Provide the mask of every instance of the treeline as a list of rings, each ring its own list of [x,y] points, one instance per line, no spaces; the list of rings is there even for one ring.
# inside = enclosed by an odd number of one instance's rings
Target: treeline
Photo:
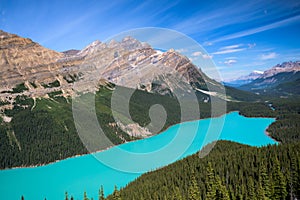
[[[276,145],[259,148],[242,145],[226,141],[219,141],[208,156],[202,159],[196,154],[156,171],[145,174],[136,180],[130,183],[124,188],[120,190],[120,198],[124,200],[135,199],[177,199],[185,199],[189,200],[200,199],[211,199],[256,200],[270,199],[274,200],[291,199],[300,199],[300,142],[280,145]],[[113,194],[106,198],[110,200],[115,199]]]
[[[271,99],[267,101],[263,102],[227,102],[227,111],[237,110],[243,115],[247,117],[269,117],[276,118],[276,121],[269,126],[267,130],[271,137],[280,142],[285,143],[300,141],[300,100],[299,96],[294,98],[284,99],[277,98],[279,99]],[[271,106],[276,110],[273,110],[270,108]]]
[[[5,115],[12,118],[11,123],[5,123],[0,118],[0,168],[6,168],[44,164],[74,156],[75,155],[88,153],[88,152],[79,137],[75,126],[72,111],[72,99],[62,97],[60,91],[49,93],[49,99],[36,99],[36,102],[32,99],[25,96],[18,96],[15,101],[12,110],[5,110]],[[160,104],[164,106],[168,115],[164,128],[176,123],[180,122],[180,108],[177,100],[172,98],[155,94],[151,94],[141,91],[135,91],[130,100],[130,114],[133,120],[143,126],[148,125],[151,120],[149,116],[149,108],[155,104]],[[100,125],[106,135],[114,145],[120,144],[126,141],[139,139],[129,135],[117,126],[115,126],[115,120],[112,114],[111,105],[111,99],[112,91],[105,87],[101,87],[95,97],[95,102],[96,114]],[[122,117],[122,112],[117,114]]]
[[[227,141],[218,141],[209,155],[203,158],[199,158],[201,151],[195,154],[155,171],[146,173],[120,190],[116,187],[111,195],[105,198],[103,186],[99,190],[99,196],[95,199],[104,200],[197,200],[278,200],[299,199],[300,195],[300,142],[286,144],[274,145],[258,148]],[[65,200],[69,200],[78,199],[79,197],[74,198],[66,193]],[[93,200],[93,198],[89,198],[85,191],[82,200]],[[210,148],[209,143],[202,151],[206,151],[206,148]]]
[[[43,164],[67,158],[75,155],[88,153],[85,147],[79,137],[74,122],[72,112],[72,99],[61,97],[61,92],[57,92],[49,93],[50,99],[37,99],[35,104],[34,100],[25,96],[18,96],[12,110],[6,110],[5,115],[13,118],[10,123],[5,123],[0,118],[0,138],[1,142],[0,151],[0,169],[21,166],[26,166]],[[269,134],[278,141],[285,143],[293,141],[300,141],[300,102],[298,97],[293,99],[273,99],[266,102],[227,102],[227,112],[237,110],[243,115],[249,117],[273,117],[277,119],[268,129]],[[130,98],[129,111],[133,121],[143,126],[147,126],[151,121],[149,115],[149,111],[152,105],[158,104],[163,106],[167,114],[167,119],[163,129],[168,127],[181,121],[181,114],[180,105],[177,99],[172,97],[149,93],[137,89]],[[126,141],[134,140],[139,138],[130,136],[117,126],[115,126],[115,120],[112,114],[111,105],[111,101],[112,91],[103,85],[96,94],[95,101],[96,114],[102,129],[113,144],[120,144]],[[200,116],[197,118],[206,118],[211,116],[211,107],[210,103],[199,102]],[[120,116],[124,118],[125,114],[120,111],[114,110]],[[121,104],[124,97],[120,96],[118,98]],[[276,109],[274,110],[270,109],[269,103]],[[132,89],[124,88],[123,89],[132,92]],[[191,106],[186,109],[195,109]],[[113,84],[109,87],[115,87]]]

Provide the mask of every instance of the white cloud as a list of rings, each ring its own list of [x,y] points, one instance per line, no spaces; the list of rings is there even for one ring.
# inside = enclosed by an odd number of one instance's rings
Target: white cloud
[[[197,56],[198,57],[202,56],[203,59],[210,59],[214,56],[210,55],[201,53],[203,52],[198,51],[193,53],[192,52],[192,56],[193,56],[195,60]]]
[[[231,53],[238,52],[246,50],[245,48],[239,48],[235,49],[231,49],[221,50],[213,53],[211,53],[215,55],[222,54],[227,54]]]
[[[198,51],[193,53],[192,52],[192,56],[197,57],[202,55],[202,53]]]
[[[219,49],[221,50],[234,49],[241,47],[243,45],[237,44],[235,45],[226,46],[221,48]]]
[[[225,58],[226,60],[233,59],[237,59],[237,57],[229,57]]]
[[[298,22],[300,18],[300,15],[298,15],[279,21],[263,26],[256,28],[250,29],[225,36],[212,41],[213,43],[223,41],[239,38],[255,34],[261,32],[262,32],[280,27],[282,27],[295,22]]]
[[[226,46],[219,48],[219,50],[211,54],[216,54],[214,55],[221,54],[227,54],[237,52],[246,50],[246,48],[241,48],[245,45],[241,44],[237,44],[233,45]]]
[[[237,60],[231,59],[230,60],[226,60],[224,63],[224,64],[229,65],[231,65],[237,63]]]
[[[204,42],[203,45],[206,46],[212,46],[214,44],[211,42]]]
[[[188,51],[187,49],[182,48],[180,49],[176,49],[176,51],[180,53],[184,53]]]
[[[247,44],[249,49],[251,49],[255,47],[256,45],[256,43],[252,43],[254,44]]]
[[[201,56],[205,59],[212,59],[214,57],[212,55],[204,54]]]
[[[260,57],[260,59],[263,60],[267,60],[276,58],[278,55],[278,54],[274,52],[270,52],[272,53],[262,54]]]

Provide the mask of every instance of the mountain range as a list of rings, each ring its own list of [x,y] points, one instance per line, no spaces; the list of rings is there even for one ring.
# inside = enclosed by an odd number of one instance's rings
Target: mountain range
[[[172,96],[176,93],[181,94],[188,93],[192,90],[196,90],[197,96],[204,101],[209,101],[210,96],[228,100],[239,100],[245,96],[251,98],[252,94],[240,91],[233,88],[229,88],[225,97],[223,85],[212,79],[202,72],[200,68],[192,63],[187,57],[172,49],[163,52],[152,48],[149,44],[139,41],[129,36],[118,42],[113,40],[108,43],[103,43],[99,41],[95,41],[81,50],[70,50],[62,52],[57,52],[46,48],[27,38],[23,38],[17,35],[0,31],[0,66],[0,100],[12,103],[17,96],[21,94],[34,98],[39,97],[47,97],[48,92],[54,92],[61,91],[63,96],[65,97],[74,95],[74,82],[81,86],[86,92],[97,90],[97,86],[103,79],[120,86],[143,90],[149,92]]]
[[[112,40],[108,44],[95,41],[80,51],[76,50],[71,50],[60,53],[46,48],[29,39],[23,38],[16,35],[0,31],[0,55],[1,53],[0,62],[1,67],[0,72],[0,89],[2,101],[7,100],[14,96],[12,93],[13,88],[19,84],[24,84],[27,94],[31,96],[43,96],[50,92],[55,91],[62,90],[64,95],[68,96],[73,94],[72,86],[75,81],[83,82],[89,79],[99,80],[102,78],[122,86],[141,89],[151,92],[155,92],[163,94],[169,93],[176,88],[180,87],[184,90],[189,86],[197,87],[204,90],[208,90],[206,84],[216,85],[217,82],[209,78],[186,57],[171,49],[163,53],[152,49],[150,45],[141,42],[131,37],[126,37],[120,42]],[[182,83],[180,85],[173,83],[171,76],[176,76],[181,79]],[[56,87],[50,87],[50,85],[56,81]],[[94,90],[89,87],[85,90]],[[3,99],[6,95],[7,99]]]
[[[242,85],[237,88],[244,90],[250,91],[262,94],[269,94],[285,96],[296,95],[300,94],[299,86],[300,78],[300,61],[294,61],[296,62],[289,61],[291,62],[285,62],[281,64],[278,64],[270,69],[267,70],[257,77],[250,82]]]
[[[224,84],[230,86],[234,87],[238,87],[242,85],[247,84],[260,77],[263,73],[262,71],[258,71],[256,70],[254,71],[249,74],[245,76],[237,77],[239,78],[234,79],[224,82]]]

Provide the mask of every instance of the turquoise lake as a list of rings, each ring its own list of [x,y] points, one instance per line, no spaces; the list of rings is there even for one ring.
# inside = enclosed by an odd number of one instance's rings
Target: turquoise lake
[[[98,190],[102,184],[106,194],[112,193],[114,185],[122,187],[137,178],[144,172],[162,167],[182,158],[197,152],[205,145],[217,139],[228,140],[250,145],[253,146],[260,146],[277,143],[265,134],[267,127],[276,120],[272,118],[247,118],[240,115],[236,111],[217,118],[205,119],[183,123],[175,125],[158,135],[149,138],[120,145],[98,153],[71,158],[54,163],[39,167],[2,170],[0,172],[0,189],[1,199],[14,200],[20,200],[22,195],[28,200],[43,200],[45,197],[48,200],[63,200],[66,191],[77,199],[82,199],[85,190],[89,197],[97,198]],[[215,129],[214,123],[220,123],[224,120],[224,124],[220,135],[214,135]]]

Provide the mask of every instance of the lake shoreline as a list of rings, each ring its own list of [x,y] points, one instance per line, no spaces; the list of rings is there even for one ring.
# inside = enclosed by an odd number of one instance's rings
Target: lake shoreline
[[[221,140],[254,147],[259,148],[268,145],[276,144],[273,140],[264,133],[267,127],[276,120],[270,118],[262,119],[248,118],[241,115],[237,112],[232,112],[220,118],[200,120],[193,122],[186,122],[168,129],[168,131],[148,138],[127,143],[121,146],[115,146],[99,153],[84,155],[79,155],[47,165],[28,168],[20,167],[17,169],[0,171],[3,186],[0,190],[6,199],[18,199],[24,194],[26,198],[33,199],[37,199],[41,197],[46,197],[50,200],[62,199],[66,190],[73,196],[82,196],[82,191],[86,191],[91,197],[96,198],[98,194],[99,186],[103,185],[105,189],[105,196],[113,193],[115,184],[119,188],[124,187],[144,173],[156,170],[189,156],[196,154],[207,145]],[[47,188],[40,184],[47,179]],[[100,157],[100,162],[96,159]],[[176,139],[170,144],[170,141]],[[22,188],[17,190],[14,188]]]
[[[200,120],[210,119],[217,118],[221,117],[225,115],[237,112],[240,115],[247,118],[271,118],[273,117],[249,117],[242,114],[237,110],[233,111],[230,111],[223,114],[217,115],[219,116],[210,117],[199,119],[192,120],[188,121],[178,122],[180,123],[175,123],[171,125],[157,134],[149,136],[150,137],[140,138],[135,140],[129,141],[127,141],[123,143],[107,147],[107,148],[100,150],[99,150],[92,152],[88,152],[83,154],[79,154],[58,160],[52,161],[53,162],[39,164],[26,166],[21,166],[9,168],[0,169],[0,171],[8,170],[23,169],[28,169],[32,168],[41,167],[57,163],[62,161],[79,157],[84,156],[90,155],[102,152],[121,145],[139,140],[148,138],[159,135],[160,134],[165,131],[166,131],[172,127],[177,125],[181,123],[190,122],[194,122]],[[280,142],[276,140],[266,131],[267,130],[266,128],[265,132],[266,135],[276,142],[280,143]],[[274,118],[276,122],[276,118]],[[201,150],[200,148],[199,151]]]

